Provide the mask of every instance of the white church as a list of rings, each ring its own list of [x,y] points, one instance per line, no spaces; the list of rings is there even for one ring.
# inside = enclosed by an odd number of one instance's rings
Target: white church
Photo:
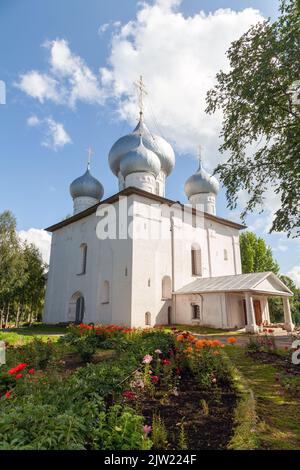
[[[268,297],[282,297],[285,330],[294,330],[289,304],[290,290],[271,272],[242,274],[239,241],[239,232],[246,227],[217,215],[216,202],[219,186],[215,177],[208,174],[202,166],[200,157],[198,170],[185,181],[184,190],[188,200],[185,204],[166,198],[166,182],[175,165],[175,154],[170,144],[160,136],[152,133],[145,125],[143,107],[141,102],[139,121],[135,129],[115,142],[109,153],[108,160],[111,170],[118,180],[119,192],[103,200],[104,190],[102,184],[91,175],[89,162],[86,172],[71,183],[70,188],[74,211],[73,216],[46,229],[52,233],[51,256],[47,283],[44,319],[46,323],[68,322],[124,325],[134,327],[146,327],[163,324],[198,324],[225,329],[246,327],[246,331],[255,332],[262,326],[270,323]],[[141,81],[140,96],[142,102],[143,86]]]

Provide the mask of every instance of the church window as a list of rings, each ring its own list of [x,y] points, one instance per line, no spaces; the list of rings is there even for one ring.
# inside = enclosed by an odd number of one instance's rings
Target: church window
[[[86,273],[87,261],[87,244],[83,243],[85,244],[82,244],[80,248],[81,248],[81,269],[80,274],[84,274]]]
[[[192,319],[195,320],[200,320],[200,306],[198,304],[194,304],[193,306],[192,304]]]
[[[107,280],[103,282],[102,288],[101,303],[103,304],[107,304],[109,303],[110,293],[110,289],[109,280],[108,282]]]
[[[128,274],[128,270],[126,266],[125,268],[125,276],[126,278]]]
[[[164,276],[162,280],[162,299],[171,299],[172,297],[172,293],[171,280],[170,276]]]
[[[228,260],[228,253],[227,249],[224,249],[224,260]]]
[[[147,326],[151,326],[151,314],[150,312],[146,312],[145,315],[145,325]]]
[[[201,253],[201,249],[197,246],[192,246],[191,253],[191,267],[192,275],[195,276],[201,276],[202,274],[202,266]]]
[[[149,277],[148,282],[148,287],[152,286],[151,285],[151,279]]]

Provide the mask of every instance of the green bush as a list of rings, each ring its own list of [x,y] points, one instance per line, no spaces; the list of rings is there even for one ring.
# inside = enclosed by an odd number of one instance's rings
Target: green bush
[[[107,413],[104,412],[100,413],[98,424],[94,431],[93,438],[93,448],[99,450],[146,450],[151,448],[152,442],[147,437],[143,430],[143,417],[136,414],[137,413],[133,409],[116,404],[116,405],[111,406]]]

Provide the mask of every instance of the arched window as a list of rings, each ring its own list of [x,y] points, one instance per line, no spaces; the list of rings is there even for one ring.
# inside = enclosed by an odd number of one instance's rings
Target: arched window
[[[224,249],[224,260],[228,260],[228,253],[227,249]]]
[[[202,261],[201,250],[199,246],[197,245],[192,245],[191,252],[191,271],[193,276],[202,276]]]
[[[164,276],[162,280],[162,299],[171,299],[172,297],[172,291],[171,280],[170,276]]]
[[[147,326],[151,326],[151,314],[150,312],[146,312],[145,315],[145,325]]]
[[[87,259],[87,245],[88,244],[84,243],[80,245],[81,253],[81,260],[80,273],[78,274],[84,274],[86,273]]]
[[[110,295],[110,288],[109,281],[105,280],[107,281],[104,281],[102,286],[101,301],[102,304],[107,304],[109,303]]]

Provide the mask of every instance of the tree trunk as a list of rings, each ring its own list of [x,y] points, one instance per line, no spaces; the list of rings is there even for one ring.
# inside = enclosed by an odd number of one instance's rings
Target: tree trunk
[[[20,306],[20,302],[18,302],[17,312],[16,317],[16,326],[18,329],[19,325],[20,313],[21,309]]]
[[[5,327],[8,328],[8,324],[10,313],[10,304],[8,304],[6,316],[5,323]]]

